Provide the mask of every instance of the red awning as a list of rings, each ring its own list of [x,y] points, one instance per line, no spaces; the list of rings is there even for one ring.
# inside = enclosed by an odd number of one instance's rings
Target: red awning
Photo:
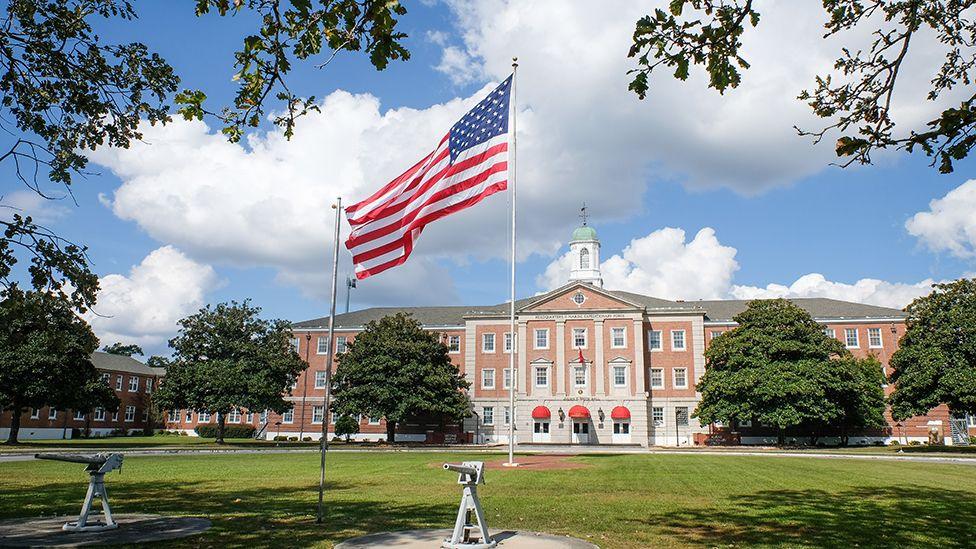
[[[533,409],[531,416],[534,419],[550,419],[551,415],[550,410],[546,407],[542,406],[538,406]]]
[[[569,409],[568,414],[570,418],[590,418],[590,412],[585,406],[575,405]]]
[[[616,406],[611,412],[611,418],[617,420],[630,419],[631,415],[628,408],[621,406]]]

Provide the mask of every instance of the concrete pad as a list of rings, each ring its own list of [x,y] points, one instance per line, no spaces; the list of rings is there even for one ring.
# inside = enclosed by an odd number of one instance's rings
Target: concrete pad
[[[423,549],[440,548],[443,541],[451,536],[452,529],[426,529],[418,530],[395,531],[371,534],[350,539],[336,545],[336,549],[359,549],[396,547],[402,549]],[[497,547],[508,549],[598,549],[597,545],[575,538],[542,533],[506,530],[502,531],[490,531],[494,540],[498,543]]]
[[[66,532],[61,529],[65,522],[77,520],[77,516],[7,519],[0,522],[0,547],[73,547],[93,545],[133,544],[181,538],[199,534],[210,528],[211,522],[205,518],[182,517],[167,517],[159,515],[137,514],[116,514],[114,517],[120,528],[99,532]]]

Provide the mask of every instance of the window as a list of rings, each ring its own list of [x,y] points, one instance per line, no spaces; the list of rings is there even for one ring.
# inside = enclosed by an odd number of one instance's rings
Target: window
[[[578,306],[583,304],[585,301],[585,296],[582,292],[578,292],[574,295],[573,300],[573,302],[577,304]]]
[[[611,330],[611,348],[626,348],[626,327],[612,327]]]
[[[511,353],[513,346],[513,338],[511,332],[505,332],[504,335],[504,353]]]
[[[836,333],[834,329],[830,328],[825,328],[823,329],[824,335],[825,335],[830,338],[836,338]]]
[[[710,338],[713,340],[717,337],[721,335],[724,332],[720,331],[714,331],[714,330],[710,332]]]
[[[494,407],[482,407],[482,420],[484,425],[494,425]]]
[[[294,409],[286,411],[282,415],[282,423],[289,424],[294,423]]]
[[[674,387],[684,389],[688,387],[687,382],[687,368],[675,368],[673,371],[673,375]]]
[[[296,337],[292,339],[292,343],[293,349],[296,353],[300,353],[300,342],[299,338]]]
[[[49,409],[48,419],[51,420],[56,420],[57,418],[57,411],[54,407]]]
[[[848,328],[844,330],[845,336],[845,343],[846,347],[851,348],[855,348],[859,347],[858,332],[856,328]]]
[[[482,369],[482,389],[495,389],[495,369]]]
[[[971,414],[967,414],[967,422],[969,427],[976,427],[976,415]]]
[[[868,328],[869,347],[874,348],[879,348],[883,346],[881,328]]]
[[[630,423],[622,421],[615,421],[613,425],[613,434],[618,435],[625,435],[630,433]]]
[[[116,381],[116,385],[115,389],[120,392],[123,388],[123,384],[124,376],[120,375],[118,375]]]
[[[460,353],[460,342],[461,340],[459,335],[450,335],[448,338],[449,353]]]
[[[663,369],[657,368],[653,368],[649,371],[651,372],[650,378],[651,388],[664,388],[664,374]]]
[[[881,366],[882,380],[882,384],[881,382],[882,387],[887,387],[888,385],[888,377],[887,370],[885,364],[882,363]]]
[[[654,427],[660,427],[664,425],[664,407],[652,407],[652,422]]]
[[[381,418],[377,416],[378,417],[374,417],[370,416],[368,419],[368,424],[371,425],[379,425],[381,421]]]
[[[511,421],[511,411],[509,406],[505,406],[503,407],[504,415],[504,425],[509,425]]]
[[[627,383],[626,382],[626,366],[613,366],[613,382],[615,387],[625,387]]]
[[[211,418],[211,414],[208,412],[198,412],[197,416],[198,422],[199,423],[209,423]]]
[[[484,353],[495,353],[495,333],[483,333],[482,336],[482,349]]]
[[[259,420],[262,424],[268,422],[269,413],[266,409],[265,411],[261,412],[260,417],[259,415]]]
[[[573,348],[587,348],[587,328],[573,328]]]
[[[154,384],[154,380],[151,378],[147,378],[145,384],[145,391],[147,394],[152,393]]]
[[[185,422],[189,423],[192,422],[193,412],[190,410],[186,410],[185,413]]]
[[[101,408],[96,408],[94,412],[94,421],[104,421],[106,417],[105,409]]]
[[[579,253],[580,259],[580,269],[590,269],[590,261],[589,250],[586,248],[582,248]]]
[[[329,346],[329,342],[328,337],[321,336],[317,338],[317,354],[323,355],[328,353]]]
[[[550,425],[549,421],[534,421],[534,433],[539,434],[548,434],[550,431]]]
[[[648,349],[651,351],[662,351],[662,332],[659,330],[649,330],[648,333]]]
[[[548,387],[549,383],[549,368],[546,366],[536,366],[535,369],[535,387]]]
[[[247,424],[252,424],[254,420],[254,413],[252,412],[247,412],[245,420]]]
[[[682,351],[686,349],[685,340],[685,330],[671,330],[671,336],[672,350],[678,351]]]
[[[40,414],[40,410],[37,408],[31,408],[30,419],[39,419]]]
[[[125,411],[124,422],[132,422],[135,420],[136,410],[136,406],[126,406]]]
[[[750,420],[742,420],[737,422],[739,427],[744,427],[748,428],[752,426],[752,421]]]
[[[326,386],[326,376],[327,372],[323,370],[324,371],[316,371],[314,381],[314,389],[324,389]]]
[[[177,411],[172,410],[168,412],[167,422],[174,423],[179,421],[178,411]]]
[[[75,411],[74,418],[76,420],[84,420],[85,418],[85,413],[81,411]]]
[[[574,387],[585,387],[587,384],[587,372],[585,366],[579,365],[581,366],[575,366],[573,370],[574,374]]]
[[[139,388],[139,384],[140,380],[137,376],[130,376],[129,381],[128,392],[138,392]]]
[[[232,409],[228,414],[226,421],[228,423],[240,423],[241,419],[241,412],[237,409]]]
[[[675,410],[676,425],[680,427],[687,427],[689,424],[689,407],[676,407]]]
[[[145,408],[142,415],[142,421],[144,422],[148,422],[149,420],[149,409]]]
[[[113,413],[112,417],[112,421],[114,422],[118,422],[119,418],[119,410],[117,410]]]
[[[504,389],[510,389],[512,384],[512,377],[510,368],[505,368],[503,371],[503,385]]]
[[[347,351],[347,336],[337,336],[336,341],[336,353],[341,354]]]
[[[535,340],[534,349],[549,349],[549,329],[537,329],[534,331],[535,336]]]
[[[111,375],[108,373],[102,373],[101,375],[101,379],[106,385],[110,385],[110,381]]]

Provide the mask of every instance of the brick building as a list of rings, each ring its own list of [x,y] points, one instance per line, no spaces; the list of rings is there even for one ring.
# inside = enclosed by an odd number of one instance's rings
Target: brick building
[[[71,438],[76,435],[104,436],[111,434],[124,434],[143,431],[147,425],[151,395],[163,374],[163,369],[150,367],[130,357],[95,351],[91,359],[105,383],[113,387],[120,400],[119,410],[114,413],[99,408],[88,414],[67,410],[58,410],[47,407],[30,410],[22,414],[19,440]],[[12,412],[5,411],[0,416],[0,440],[8,438]]]
[[[594,229],[585,225],[575,230],[569,247],[575,260],[567,284],[547,293],[516,301],[517,337],[509,333],[508,303],[486,306],[410,307],[373,308],[337,315],[334,346],[340,354],[367,322],[398,312],[407,312],[444,340],[452,360],[470,381],[471,416],[460,425],[446,425],[432,417],[398,425],[397,440],[416,441],[468,440],[483,443],[507,443],[509,421],[515,420],[517,442],[568,444],[615,444],[676,446],[700,443],[710,433],[729,432],[729,427],[699,425],[691,416],[700,398],[694,387],[705,370],[704,353],[713,337],[736,326],[732,318],[746,308],[747,300],[672,301],[634,293],[604,289],[599,267],[600,244]],[[236,413],[227,419],[231,423],[254,423],[262,437],[285,436],[318,440],[323,414],[328,321],[327,317],[294,323],[295,349],[310,364],[287,398],[294,407],[284,415]],[[888,363],[905,329],[905,313],[897,309],[819,298],[793,300],[857,356],[876,355],[888,373]],[[897,423],[889,419],[889,427],[852,436],[851,443],[927,440],[933,428],[943,440],[950,441],[948,409],[941,407],[924,416]],[[776,433],[770,428],[745,422],[735,429],[743,444],[775,443]],[[169,429],[191,432],[196,423],[213,421],[209,414],[170,413]],[[385,440],[383,418],[361,418],[359,440]],[[517,358],[517,404],[514,413],[509,409],[508,390],[512,380],[508,360],[514,344]]]

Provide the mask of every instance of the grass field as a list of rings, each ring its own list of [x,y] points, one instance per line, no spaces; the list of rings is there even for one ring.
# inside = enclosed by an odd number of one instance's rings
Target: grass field
[[[590,455],[571,458],[587,467],[561,470],[489,470],[482,495],[492,528],[537,530],[574,535],[606,547],[719,546],[954,547],[976,544],[976,467],[950,464],[708,455]],[[210,517],[215,525],[208,533],[173,545],[200,547],[282,547],[327,546],[366,531],[451,526],[459,493],[454,476],[437,467],[443,460],[463,460],[463,455],[408,453],[345,453],[330,455],[326,524],[314,524],[318,458],[316,454],[258,454],[128,458],[121,474],[111,474],[107,483],[117,512],[143,512]],[[74,513],[83,498],[86,478],[78,464],[26,461],[0,464],[0,518]],[[501,459],[482,455],[474,459]]]

